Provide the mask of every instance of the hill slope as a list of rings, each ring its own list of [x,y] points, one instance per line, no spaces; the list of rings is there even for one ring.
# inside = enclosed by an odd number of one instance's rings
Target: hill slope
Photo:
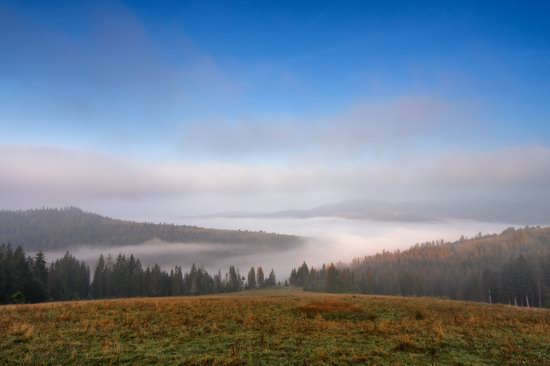
[[[142,299],[62,303],[1,307],[0,326],[4,335],[0,339],[0,364],[129,364],[146,365],[155,364],[216,365],[267,364],[325,365],[348,364],[457,364],[524,364],[541,365],[550,363],[550,311],[421,298],[381,297],[377,296],[317,294],[282,289],[218,296],[183,298]]]
[[[266,218],[289,217],[297,218],[336,217],[347,219],[382,221],[387,222],[416,222],[433,221],[449,219],[470,220],[490,222],[503,222],[522,225],[527,223],[534,224],[550,224],[550,207],[542,202],[513,202],[477,201],[460,201],[438,202],[425,201],[411,202],[390,202],[374,200],[353,200],[347,201],[335,202],[304,210],[289,210],[274,212],[222,212],[202,216],[206,217],[253,218]]]
[[[291,273],[290,283],[314,291],[343,292],[357,292],[387,295],[431,296],[463,300],[469,300],[515,304],[525,306],[543,306],[550,307],[550,228],[531,228],[517,229],[510,228],[497,235],[480,235],[473,239],[462,239],[456,242],[430,242],[416,245],[407,250],[381,253],[356,259],[348,264],[328,264],[318,269],[308,268],[305,264]]]
[[[77,245],[96,244],[117,246],[142,243],[154,239],[158,239],[169,242],[198,242],[240,244],[248,244],[283,247],[288,247],[302,243],[300,238],[296,236],[271,233],[213,229],[179,225],[144,223],[114,219],[83,211],[77,208],[72,207],[63,209],[44,209],[20,211],[0,211],[0,243],[9,243],[13,246],[21,246],[27,251],[61,249]]]

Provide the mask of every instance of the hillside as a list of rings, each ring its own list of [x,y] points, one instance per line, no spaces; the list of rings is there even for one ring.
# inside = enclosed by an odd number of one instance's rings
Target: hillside
[[[419,296],[429,296],[527,306],[550,307],[550,228],[526,228],[520,229],[508,228],[498,235],[480,235],[471,239],[462,238],[455,242],[445,242],[441,241],[418,244],[406,250],[390,252],[386,251],[378,254],[355,259],[350,263],[327,264],[319,268],[308,268],[305,264],[291,272],[290,283],[314,291],[343,292],[355,292],[388,295]]]
[[[111,246],[137,244],[154,239],[159,239],[167,242],[249,244],[287,248],[301,243],[301,237],[273,233],[210,229],[193,226],[166,224],[143,223],[114,219],[83,211],[77,208],[72,207],[63,209],[43,209],[19,211],[0,211],[0,243],[9,243],[13,246],[21,246],[27,251],[62,249],[78,245],[89,245],[100,244],[104,246]]]
[[[550,311],[422,298],[381,297],[377,296],[316,294],[284,289],[202,297],[96,301],[10,306],[2,306],[0,314],[0,364],[23,364],[34,365],[57,364],[131,364],[140,365],[163,364],[208,365],[279,364],[300,365],[402,364],[413,365],[442,364],[468,365],[475,364],[522,364],[541,365],[550,363]]]
[[[388,222],[417,222],[434,221],[450,219],[469,220],[488,222],[503,222],[521,225],[527,223],[548,224],[550,219],[550,210],[549,206],[538,201],[533,202],[481,200],[436,202],[428,201],[393,202],[374,200],[351,200],[330,203],[305,210],[288,210],[272,212],[242,212],[238,211],[214,213],[202,217],[253,218],[270,218],[291,217],[296,218],[335,217],[358,220],[368,220]]]

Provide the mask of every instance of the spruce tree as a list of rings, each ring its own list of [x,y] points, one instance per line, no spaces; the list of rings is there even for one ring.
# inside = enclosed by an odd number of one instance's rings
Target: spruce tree
[[[255,289],[256,287],[256,274],[253,266],[248,273],[247,286],[248,289]]]
[[[19,303],[32,301],[32,284],[33,286],[32,276],[29,263],[32,259],[27,259],[22,248],[18,246],[13,253],[12,263],[13,273],[13,292],[11,296],[13,301]]]
[[[105,270],[106,272],[104,256],[101,253],[96,265],[91,286],[92,297],[98,299],[106,297],[105,290]]]
[[[48,272],[44,254],[40,251],[38,251],[32,263],[33,289],[33,302],[40,302],[48,300],[48,286],[47,282],[48,278]]]
[[[267,280],[266,281],[266,287],[272,287],[276,286],[276,276],[274,270],[272,269]]]
[[[257,280],[256,280],[258,288],[263,288],[265,287],[265,283],[264,274],[262,267],[258,267],[256,274],[257,278]]]

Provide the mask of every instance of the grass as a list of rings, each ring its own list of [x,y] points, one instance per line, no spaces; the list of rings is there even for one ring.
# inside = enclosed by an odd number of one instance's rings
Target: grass
[[[183,298],[151,298],[6,306],[0,307],[0,364],[50,365],[55,364],[95,365],[100,364],[165,365],[332,365],[336,364],[449,365],[521,364],[532,365],[550,365],[550,311],[423,298],[410,298],[352,295],[313,294],[290,289],[280,289],[226,295]]]

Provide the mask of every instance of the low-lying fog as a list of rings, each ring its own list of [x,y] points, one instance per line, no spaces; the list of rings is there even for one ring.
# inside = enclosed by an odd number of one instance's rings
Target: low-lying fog
[[[214,228],[252,230],[259,230],[300,235],[310,238],[305,244],[290,250],[269,250],[241,245],[234,245],[199,243],[170,243],[155,241],[133,245],[116,247],[83,247],[71,248],[70,252],[78,258],[87,262],[92,270],[100,253],[116,256],[121,253],[138,257],[144,266],[157,263],[166,270],[179,264],[187,271],[193,262],[203,266],[210,272],[216,272],[219,268],[224,274],[230,265],[235,265],[244,273],[252,266],[262,265],[265,271],[273,268],[281,281],[287,277],[291,269],[301,264],[304,260],[310,265],[318,266],[327,262],[348,261],[354,258],[387,250],[405,249],[416,243],[440,239],[455,241],[462,235],[470,237],[479,233],[495,233],[514,225],[459,220],[416,223],[377,222],[336,218],[313,218],[303,219],[289,218],[267,219],[237,219],[215,218],[185,219],[147,218],[147,221],[170,222]],[[49,252],[45,254],[49,260],[62,256],[64,252]]]

